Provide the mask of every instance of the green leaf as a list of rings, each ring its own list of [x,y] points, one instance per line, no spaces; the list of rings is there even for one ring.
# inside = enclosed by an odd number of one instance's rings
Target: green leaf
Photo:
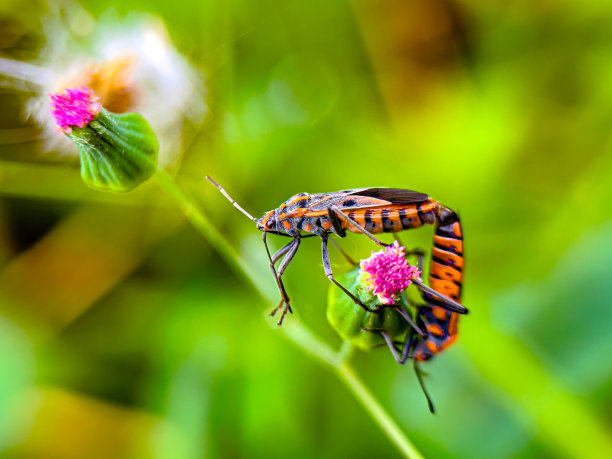
[[[159,145],[153,130],[144,117],[137,113],[121,114],[115,114],[102,109],[96,118],[83,128],[74,127],[72,133],[68,135],[75,143],[79,150],[81,162],[81,175],[84,182],[91,187],[103,191],[126,192],[141,184],[150,178],[157,169],[157,164]]]
[[[327,317],[330,324],[342,338],[351,342],[362,349],[369,349],[386,343],[378,330],[385,330],[391,338],[399,337],[407,331],[408,325],[404,318],[392,307],[382,307],[368,311],[356,304],[334,284],[330,284],[328,295]],[[362,291],[358,285],[359,267],[349,272],[336,276],[339,282],[364,301]],[[379,302],[375,305],[366,302],[367,307],[380,307]]]

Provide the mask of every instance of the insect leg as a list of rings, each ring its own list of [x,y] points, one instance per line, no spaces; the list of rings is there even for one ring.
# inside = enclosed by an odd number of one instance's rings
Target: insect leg
[[[270,259],[271,262],[275,264],[282,256],[286,254],[289,249],[291,248],[295,241],[293,240],[287,244],[277,251]]]
[[[440,299],[440,300],[446,304],[440,304],[439,306],[445,309],[462,314],[467,314],[469,310],[459,303],[429,287],[422,282],[416,279],[412,281],[418,288]],[[418,260],[417,267],[421,270],[423,269],[425,252],[421,249],[413,249],[404,253],[407,255],[418,255]]]
[[[328,235],[322,235],[322,255],[324,268],[326,276],[344,292],[348,296],[358,305],[367,311],[370,311],[357,297],[336,280],[333,276],[329,255],[327,244],[328,239]]]
[[[378,245],[384,246],[388,246],[389,244],[384,243],[368,231],[347,215],[343,212],[336,206],[331,206],[328,210],[329,214],[333,213],[337,216],[344,220],[364,234],[374,242]]]
[[[417,309],[422,305],[418,303],[410,298],[407,297],[407,295],[403,295],[400,297],[401,303],[401,305],[406,308],[413,307]]]
[[[397,363],[403,364],[409,359],[408,355],[412,345],[413,334],[409,332],[408,337],[403,349],[401,357],[399,354],[393,342],[390,337],[385,331],[381,331],[380,333],[391,351]],[[423,373],[416,360],[414,360],[414,365],[413,365],[416,376],[420,386],[426,398],[430,412],[435,415],[435,408],[431,398],[425,386],[423,378]]]
[[[322,253],[325,272],[328,278],[339,287],[357,304],[367,311],[370,311],[358,298],[342,285],[333,277],[327,244],[328,238],[325,234],[322,238]],[[427,333],[420,328],[415,324],[410,316],[400,305],[394,307],[415,331],[422,337],[426,337]]]
[[[294,239],[290,245],[290,247],[282,261],[279,267],[278,272],[278,280],[280,284],[284,286],[282,279],[283,274],[297,252],[300,244],[300,236],[294,238]],[[281,316],[278,325],[282,325],[282,323],[287,312],[293,312],[291,308],[288,296],[287,296],[285,292],[285,301],[281,301],[280,305],[271,313],[272,317],[280,308],[281,312]]]
[[[273,257],[270,252],[268,247],[266,238],[267,234],[265,231],[263,234],[263,240],[270,263],[270,267],[274,275],[281,297],[283,301],[288,301],[288,299],[282,280],[280,280],[276,271],[275,264],[277,260],[276,256],[281,257],[286,251],[290,249],[294,241],[292,241],[288,244],[279,250]]]
[[[402,353],[402,359],[404,363],[409,357],[410,350],[411,350],[413,346],[413,342],[414,334],[409,331],[407,335],[407,337]]]
[[[417,360],[414,360],[414,370],[418,380],[420,386],[427,400],[428,406],[431,413],[435,415],[435,409],[431,398],[425,386],[423,379],[423,373],[421,369],[418,364]]]
[[[296,236],[290,245],[290,249],[287,254],[283,259],[279,267],[278,274],[279,278],[281,278],[289,264],[295,255],[299,247],[300,243],[300,236]]]
[[[288,244],[283,247],[272,256],[269,250],[266,239],[266,234],[264,231],[263,236],[263,240],[270,263],[270,267],[274,275],[275,280],[281,296],[281,301],[277,307],[269,315],[274,316],[278,310],[282,310],[282,314],[279,323],[280,326],[287,312],[287,311],[292,312],[290,301],[282,280],[282,274],[295,254],[299,245],[299,238],[295,238]],[[275,267],[276,261],[285,254],[287,254],[281,263],[278,274]]]
[[[402,364],[406,363],[407,357],[407,355],[404,359],[404,355],[400,356],[399,353],[395,347],[395,345],[391,339],[387,332],[383,331],[379,332],[387,344],[393,355],[393,356],[397,363]]]
[[[417,333],[422,337],[427,337],[428,335],[426,331],[424,331],[419,327],[415,324],[410,316],[401,306],[398,305],[394,307],[399,313],[408,323],[414,330]]]
[[[355,267],[359,265],[359,263],[355,262],[341,247],[334,239],[330,238],[329,240],[331,241],[340,253],[344,256],[348,263]]]
[[[413,279],[412,282],[419,288],[423,291],[431,295],[436,297],[445,304],[435,304],[444,309],[462,314],[467,314],[469,310],[459,303],[438,292],[430,287],[426,285],[421,281],[417,279]]]
[[[427,337],[427,333],[422,331],[411,319],[409,314],[400,306],[396,306],[398,311],[408,322],[413,328],[418,333],[423,337]],[[417,248],[405,252],[405,255],[417,255],[418,257],[417,266],[421,271],[424,265],[425,250]],[[412,339],[412,333],[407,341],[404,351],[405,351],[407,359],[407,353],[410,347]],[[402,245],[403,245],[398,237],[394,234],[395,239]],[[407,298],[406,301],[410,301]]]
[[[328,210],[328,215],[332,224],[332,226],[335,232],[340,238],[344,238],[346,235],[346,231],[342,227],[342,223],[341,221],[335,212],[329,212]]]

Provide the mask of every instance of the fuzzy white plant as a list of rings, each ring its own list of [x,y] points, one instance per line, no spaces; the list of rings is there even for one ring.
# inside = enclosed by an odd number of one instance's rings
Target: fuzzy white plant
[[[201,124],[207,111],[203,78],[175,48],[162,21],[150,15],[134,14],[122,19],[110,11],[97,20],[76,3],[63,3],[64,8],[54,7],[44,21],[45,45],[36,61],[30,63],[0,58],[0,74],[4,75],[15,89],[26,89],[37,94],[26,103],[25,114],[41,126],[41,138],[44,151],[54,151],[74,156],[78,154],[71,142],[62,136],[57,136],[55,124],[49,112],[49,93],[55,93],[66,87],[88,87],[93,89],[100,98],[100,102],[112,112],[121,113],[137,111],[146,117],[157,134],[160,144],[160,167],[177,167],[182,149],[183,124],[187,121],[196,125]]]

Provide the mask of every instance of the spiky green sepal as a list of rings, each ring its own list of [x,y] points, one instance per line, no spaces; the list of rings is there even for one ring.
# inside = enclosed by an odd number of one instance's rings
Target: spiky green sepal
[[[104,191],[123,192],[131,190],[149,179],[157,169],[159,145],[153,130],[144,117],[137,113],[115,114],[107,111],[102,108],[97,116],[83,128],[73,127],[71,134],[66,134],[76,145],[80,153],[81,165],[81,175],[84,182],[92,188]]]

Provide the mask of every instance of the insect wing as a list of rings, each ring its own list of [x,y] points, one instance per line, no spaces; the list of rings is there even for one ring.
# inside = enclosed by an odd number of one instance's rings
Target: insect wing
[[[320,194],[313,194],[309,195],[309,205],[305,208],[299,208],[287,213],[287,217],[291,218],[300,217],[304,215],[312,216],[327,215],[328,209],[332,206],[342,207],[342,204],[347,193],[342,191],[340,192],[336,192]]]
[[[335,206],[342,210],[350,210],[372,208],[386,206],[392,204],[407,204],[423,202],[430,198],[428,195],[414,191],[402,189],[388,188],[360,188],[316,195],[310,195],[310,203],[306,209],[297,209],[286,215],[289,217],[297,217],[305,215],[310,216],[319,216],[326,215],[330,207]]]
[[[360,188],[321,195],[312,200],[311,204],[307,208],[308,213],[320,211],[326,211],[332,206],[336,206],[342,210],[370,208],[392,204],[408,204],[424,202],[428,200],[429,196],[423,193],[404,189],[386,188]]]
[[[317,200],[310,205],[305,213],[308,216],[317,216],[326,215],[330,206],[337,206],[340,210],[347,211],[381,207],[393,204],[409,204],[423,202],[429,199],[428,195],[421,193],[409,190],[389,188],[360,188],[362,189],[347,190],[328,194]]]
[[[337,192],[325,194],[321,198],[316,200],[309,205],[307,209],[308,212],[326,211],[332,206],[345,207],[344,203],[347,199],[347,198],[353,201],[357,201],[353,198],[348,198],[347,192],[341,191],[342,192]]]
[[[411,190],[391,188],[367,188],[354,190],[350,194],[354,196],[361,196],[384,200],[390,203],[397,204],[409,204],[423,202],[429,199],[429,195]]]

